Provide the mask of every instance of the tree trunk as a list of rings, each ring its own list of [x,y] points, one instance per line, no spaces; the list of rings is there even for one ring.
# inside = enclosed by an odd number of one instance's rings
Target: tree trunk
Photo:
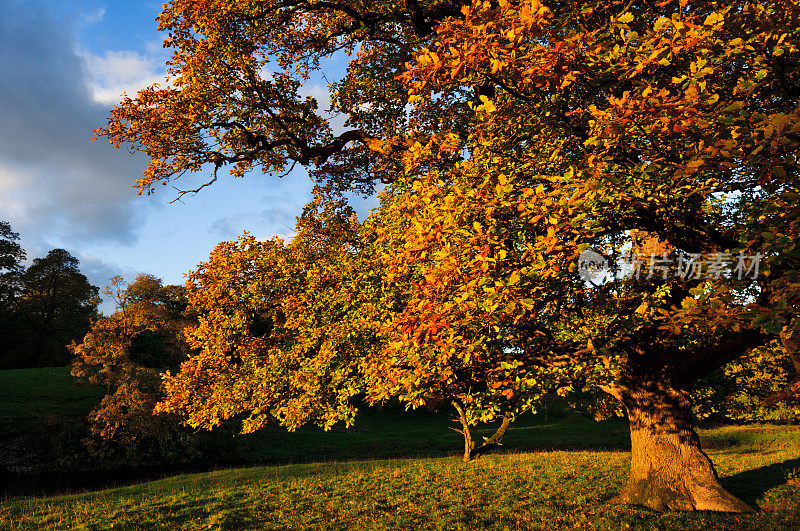
[[[716,472],[708,456],[701,450],[699,438],[691,424],[691,404],[686,391],[675,389],[663,381],[645,383],[611,391],[626,407],[630,424],[632,454],[630,475],[627,488],[615,501],[644,506],[657,510],[740,512],[753,512],[753,508],[724,490],[719,483]]]
[[[471,432],[464,409],[455,399],[452,404],[459,415],[457,421],[461,424],[462,429],[449,428],[459,433],[464,437],[464,447],[463,462],[467,463],[493,448],[502,444],[502,440],[509,427],[511,422],[511,418],[507,416],[503,417],[501,424],[493,436],[488,438],[484,437],[484,443],[479,447],[472,438]]]
[[[458,402],[454,401],[452,403],[456,410],[459,416],[458,420],[462,426],[462,430],[455,430],[463,435],[464,441],[464,445],[463,462],[469,462],[471,459],[471,454],[475,447],[475,444],[471,437],[471,433],[465,412],[461,405]]]

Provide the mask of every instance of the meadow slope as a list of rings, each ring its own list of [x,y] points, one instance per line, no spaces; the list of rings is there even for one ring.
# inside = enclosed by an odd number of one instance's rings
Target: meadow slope
[[[123,488],[51,498],[13,498],[0,504],[0,528],[102,529],[164,527],[180,529],[346,529],[471,529],[556,528],[579,527],[585,529],[795,529],[800,528],[800,427],[754,426],[720,428],[702,431],[702,438],[726,488],[760,509],[753,515],[665,513],[611,505],[606,502],[624,486],[630,454],[622,451],[555,451],[491,455],[464,466],[457,457],[339,462],[224,470],[201,474],[183,475]]]

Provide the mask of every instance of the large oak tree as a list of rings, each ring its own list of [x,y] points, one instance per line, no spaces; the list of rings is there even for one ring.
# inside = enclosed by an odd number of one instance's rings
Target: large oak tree
[[[746,505],[722,489],[691,425],[689,392],[699,378],[777,337],[787,355],[798,351],[798,234],[800,223],[797,156],[800,143],[800,9],[795,2],[780,0],[742,2],[669,0],[658,2],[421,1],[173,0],[158,19],[174,52],[168,86],[147,89],[116,107],[101,136],[146,152],[151,160],[138,189],[149,192],[190,172],[213,171],[212,181],[184,186],[187,192],[212,182],[223,167],[240,176],[252,168],[279,174],[297,163],[308,166],[322,187],[368,191],[376,181],[392,182],[375,221],[384,227],[375,248],[388,250],[381,262],[391,278],[407,279],[406,305],[391,314],[381,360],[367,376],[370,397],[393,394],[424,402],[427,387],[448,377],[446,367],[480,360],[487,380],[510,397],[537,383],[539,370],[606,391],[625,405],[631,424],[632,464],[630,481],[620,500],[656,508],[747,511]],[[317,101],[299,95],[302,82],[343,52],[351,54],[346,75],[332,85],[332,111],[347,116],[345,131],[337,131],[317,113]],[[708,274],[676,276],[662,265],[668,260],[683,263],[697,255],[718,260],[760,254],[763,261],[758,278]],[[644,275],[607,275],[591,283],[578,269],[578,257],[590,247],[614,266],[625,251],[655,257]],[[496,378],[510,367],[519,368],[512,378]]]

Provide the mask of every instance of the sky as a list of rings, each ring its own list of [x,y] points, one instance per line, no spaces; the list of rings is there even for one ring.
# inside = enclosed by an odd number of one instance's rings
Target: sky
[[[164,35],[158,32],[155,19],[161,9],[161,2],[141,1],[43,0],[0,0],[0,220],[9,221],[28,254],[28,261],[45,255],[51,248],[64,248],[79,259],[81,271],[101,290],[115,274],[130,280],[139,272],[155,274],[169,284],[184,283],[186,273],[207,257],[217,242],[233,239],[246,230],[259,238],[291,235],[296,216],[311,196],[312,183],[302,167],[282,179],[257,172],[238,180],[226,175],[200,194],[172,203],[177,194],[169,186],[150,196],[138,196],[132,185],[146,165],[145,156],[113,148],[103,139],[91,143],[93,129],[105,124],[110,110],[124,91],[133,96],[139,88],[164,80],[168,53],[161,45]],[[315,95],[323,108],[328,104],[326,82],[312,79],[302,90]],[[207,175],[186,176],[180,186],[189,189],[209,179]],[[355,205],[362,216],[375,203],[371,198]],[[100,307],[106,314],[114,309],[107,301]]]

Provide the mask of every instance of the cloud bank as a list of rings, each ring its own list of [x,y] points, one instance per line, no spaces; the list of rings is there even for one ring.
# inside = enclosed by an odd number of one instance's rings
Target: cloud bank
[[[102,58],[83,54],[77,49],[75,26],[51,16],[45,5],[0,2],[0,219],[8,220],[23,237],[23,242],[34,248],[77,246],[89,242],[134,243],[137,237],[136,228],[143,214],[141,202],[135,210],[132,204],[137,196],[130,186],[146,163],[143,157],[114,149],[102,140],[91,144],[92,130],[105,122],[109,105],[124,90],[134,90],[158,75],[154,60],[132,52],[108,52]]]

